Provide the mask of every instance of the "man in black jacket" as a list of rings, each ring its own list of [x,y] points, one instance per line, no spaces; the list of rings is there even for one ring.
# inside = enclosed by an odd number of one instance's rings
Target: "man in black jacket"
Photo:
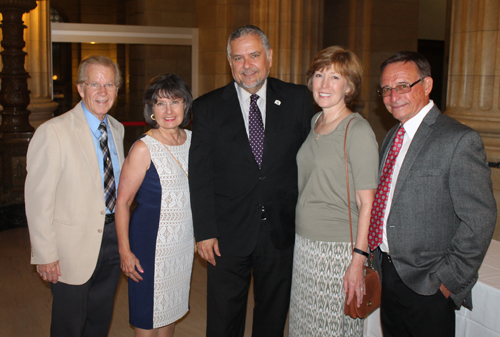
[[[207,337],[243,336],[249,285],[253,271],[255,299],[253,336],[283,336],[290,295],[295,225],[295,209],[297,198],[297,177],[296,154],[308,134],[314,107],[306,86],[286,83],[268,76],[272,61],[272,50],[265,34],[257,27],[249,25],[238,28],[230,35],[228,43],[228,60],[232,70],[234,81],[199,98],[193,104],[193,134],[189,163],[190,187],[195,235],[199,253],[208,262],[208,299]]]

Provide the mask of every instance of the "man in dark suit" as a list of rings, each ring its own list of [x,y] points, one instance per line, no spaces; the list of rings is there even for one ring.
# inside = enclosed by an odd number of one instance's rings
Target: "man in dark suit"
[[[369,236],[370,247],[375,253],[382,279],[381,319],[384,337],[425,336],[455,336],[455,309],[463,305],[471,307],[471,290],[478,277],[478,271],[491,240],[495,227],[497,211],[492,191],[492,183],[482,140],[477,132],[440,112],[429,97],[433,84],[429,63],[422,55],[414,52],[400,52],[385,61],[381,67],[380,93],[387,109],[400,123],[390,130],[382,145],[380,160],[381,179],[373,205]]]
[[[208,262],[208,303],[207,336],[243,336],[249,284],[253,271],[255,299],[253,336],[282,336],[289,303],[291,282],[297,189],[297,177],[296,154],[310,130],[310,120],[314,112],[312,101],[306,87],[283,82],[268,76],[272,61],[272,50],[265,34],[257,27],[249,25],[234,30],[228,40],[228,60],[232,70],[234,81],[199,98],[193,104],[193,135],[189,161],[190,189],[195,234],[199,254]]]

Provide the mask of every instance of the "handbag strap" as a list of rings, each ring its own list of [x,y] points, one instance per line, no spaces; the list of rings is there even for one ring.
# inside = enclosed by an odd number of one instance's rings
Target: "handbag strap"
[[[347,133],[349,125],[354,119],[355,118],[351,118],[346,127],[344,139],[344,154],[345,164],[346,178],[347,194],[348,212],[349,216],[350,232],[351,244],[351,248],[354,249],[353,241],[352,224],[350,200],[349,176],[348,171],[348,160],[346,148]]]
[[[188,174],[177,159],[167,146],[159,140],[154,136],[151,129],[149,130],[145,133],[153,138],[165,147],[170,154],[177,163],[182,170],[185,174],[188,179]]]
[[[350,230],[351,248],[354,249],[353,239],[352,226],[351,210],[350,203],[350,194],[349,183],[348,164],[348,160],[346,148],[347,133],[349,125],[354,119],[353,117],[347,124],[344,139],[344,152],[345,166],[346,176],[347,196],[348,202],[349,218]],[[368,264],[370,269],[374,270],[373,263],[373,253],[371,253],[368,259]]]

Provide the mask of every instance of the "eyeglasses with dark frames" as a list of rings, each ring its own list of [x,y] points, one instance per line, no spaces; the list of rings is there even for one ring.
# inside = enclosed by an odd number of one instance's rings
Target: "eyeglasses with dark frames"
[[[397,90],[395,91],[399,94],[402,94],[410,92],[413,86],[414,86],[423,80],[426,77],[423,77],[411,84],[406,83],[402,83],[398,85],[393,88],[386,86],[376,91],[380,97],[387,97],[391,95],[393,90]]]

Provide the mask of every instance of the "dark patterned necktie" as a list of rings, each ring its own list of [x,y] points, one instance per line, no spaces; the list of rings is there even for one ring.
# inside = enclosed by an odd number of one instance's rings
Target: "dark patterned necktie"
[[[392,177],[397,156],[398,156],[403,143],[404,135],[405,131],[402,125],[401,125],[397,132],[392,145],[386,159],[372,207],[368,239],[369,245],[372,251],[376,249],[382,242],[383,234],[383,223],[389,195],[391,188],[393,188],[392,183]]]
[[[249,137],[250,145],[256,161],[260,169],[261,167],[263,153],[264,135],[264,129],[262,117],[260,110],[257,104],[257,100],[259,99],[259,95],[254,94],[250,96],[251,102],[250,101],[249,119]]]
[[[102,121],[98,129],[101,133],[99,140],[100,146],[103,154],[103,158],[104,182],[104,187],[105,203],[110,212],[114,211],[116,200],[116,191],[115,182],[112,163],[108,146],[108,138],[106,124]]]

